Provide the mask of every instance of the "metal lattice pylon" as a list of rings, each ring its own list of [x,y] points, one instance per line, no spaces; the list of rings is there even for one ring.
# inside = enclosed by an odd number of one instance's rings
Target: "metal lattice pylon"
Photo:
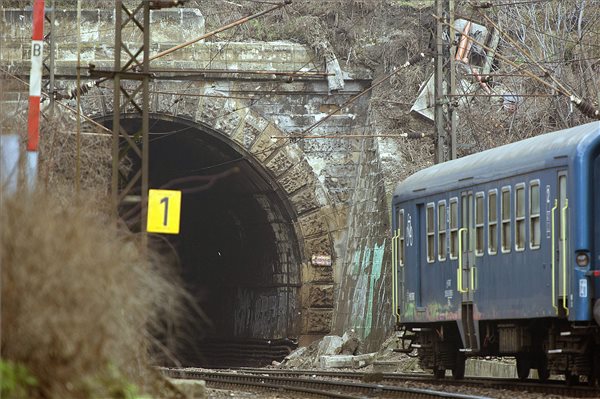
[[[51,0],[51,6],[50,13],[45,13],[44,17],[47,24],[47,33],[44,37],[44,41],[48,49],[43,60],[43,78],[42,91],[48,94],[50,116],[53,115],[54,109],[55,91],[56,93],[54,72],[55,68],[55,60],[56,34],[54,33],[55,27],[55,16],[56,12],[55,0]]]
[[[150,17],[150,2],[146,0],[139,1],[136,7],[131,9],[126,6],[122,0],[116,0],[115,15],[115,51],[113,84],[114,98],[113,108],[112,177],[112,199],[115,212],[127,203],[138,202],[140,206],[139,219],[139,228],[141,232],[146,232],[145,223],[147,212],[148,179],[149,167],[149,87],[150,75],[149,71]],[[140,129],[128,131],[121,123],[122,118],[129,108],[141,118],[141,125]],[[125,43],[122,39],[123,28],[133,29],[142,33],[143,41],[142,46]],[[124,161],[127,156],[139,156],[141,167],[132,175],[124,172],[122,166]],[[127,56],[122,60],[122,55]]]
[[[449,27],[454,25],[454,0],[436,0],[435,4],[437,16],[436,31],[436,50],[434,79],[435,115],[436,138],[435,143],[436,148],[435,157],[435,162],[440,163],[456,158],[456,135],[457,115],[455,111],[454,98],[456,91],[455,65],[452,49],[454,34]]]

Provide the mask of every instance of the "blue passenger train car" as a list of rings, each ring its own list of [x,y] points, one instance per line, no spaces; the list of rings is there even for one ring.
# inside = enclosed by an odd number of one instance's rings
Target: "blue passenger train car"
[[[406,351],[417,349],[421,367],[430,369],[441,378],[450,369],[455,378],[463,378],[465,358],[469,356],[516,356],[518,378],[527,379],[531,369],[537,369],[540,379],[547,379],[551,373],[565,375],[568,380],[581,379],[592,382],[600,380],[600,122],[593,122],[582,126],[542,135],[433,166],[416,173],[397,185],[392,204],[394,287],[394,308]]]

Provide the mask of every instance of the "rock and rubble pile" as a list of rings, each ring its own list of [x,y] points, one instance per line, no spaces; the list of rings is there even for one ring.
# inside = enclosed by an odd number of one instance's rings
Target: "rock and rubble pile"
[[[342,336],[333,335],[325,336],[322,340],[314,342],[306,347],[300,347],[285,358],[277,367],[295,369],[307,369],[316,368],[321,369],[340,368],[363,369],[367,371],[380,371],[384,372],[403,371],[421,371],[417,363],[417,359],[402,353],[394,352],[394,348],[398,348],[398,338],[395,333],[385,341],[378,352],[361,353],[361,342],[351,329]]]

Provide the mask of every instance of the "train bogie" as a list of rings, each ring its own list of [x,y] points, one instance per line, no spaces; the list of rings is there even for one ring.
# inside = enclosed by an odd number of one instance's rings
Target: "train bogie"
[[[581,376],[593,382],[600,376],[600,121],[540,136],[445,163],[420,171],[399,184],[394,194],[392,214],[393,234],[394,299],[393,304],[399,327],[411,332],[412,348],[419,349],[421,363],[439,376],[448,368],[459,378],[464,374],[464,359],[469,356],[515,356],[519,378],[527,378],[531,369],[536,369],[539,377],[544,380],[551,374],[562,374],[574,379]]]

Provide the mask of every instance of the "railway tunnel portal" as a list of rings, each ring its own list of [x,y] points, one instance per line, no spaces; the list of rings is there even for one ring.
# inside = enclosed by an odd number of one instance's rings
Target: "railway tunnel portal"
[[[171,250],[186,289],[203,315],[188,318],[182,333],[188,336],[184,352],[175,354],[177,359],[188,364],[212,366],[235,365],[262,365],[281,358],[294,348],[303,332],[301,290],[302,285],[303,235],[298,229],[296,212],[283,187],[254,156],[239,144],[207,125],[167,115],[153,114],[151,120],[149,184],[154,188],[166,187],[183,191],[180,234],[165,237],[168,241],[167,247],[157,240],[164,253],[166,247]],[[137,131],[142,123],[136,115],[128,115],[121,123],[128,131]],[[112,117],[101,119],[105,126],[112,128]],[[129,173],[135,174],[140,167],[139,162],[133,164]]]
[[[372,84],[368,70],[341,71],[336,60],[319,58],[311,49],[292,42],[200,42],[152,62],[157,77],[150,84],[150,188],[159,188],[181,178],[184,183],[171,187],[184,189],[181,234],[168,238],[180,265],[181,275],[214,326],[203,329],[204,339],[245,340],[238,348],[263,348],[269,342],[284,354],[292,340],[303,346],[329,333],[340,334],[352,327],[371,351],[392,329],[389,297],[385,295],[390,282],[384,254],[389,250],[385,197],[378,182],[382,181],[381,167],[397,161],[393,146],[387,149],[387,158],[380,157],[378,139],[359,138],[368,131],[369,95],[355,99],[349,108],[343,104]],[[0,61],[5,72],[26,78],[29,62],[31,11],[1,8]],[[82,10],[81,63],[105,70],[113,69],[114,9]],[[204,34],[203,16],[195,9],[171,9],[151,12],[152,54]],[[55,91],[68,94],[76,85],[77,68],[71,39],[77,11],[68,9],[56,11]],[[111,127],[113,111],[113,84],[110,80],[89,87],[80,104],[81,115]],[[11,115],[0,122],[26,118],[27,87],[5,74],[0,77],[1,112]],[[307,135],[328,135],[326,139],[298,140],[292,138],[332,112],[336,112]],[[72,98],[54,109],[73,121],[77,103]],[[122,124],[140,124],[129,105],[122,114]],[[221,176],[209,187],[190,176]],[[185,352],[190,361],[208,354]],[[312,261],[315,256],[331,260],[323,265]],[[188,349],[202,342],[193,336]],[[129,35],[126,40],[138,41],[142,38]],[[83,83],[93,82],[84,72]],[[67,132],[41,132],[64,136]],[[338,138],[334,135],[350,135],[356,138]],[[201,328],[192,321],[190,328]]]
[[[342,222],[340,214],[306,154],[306,150],[286,137],[289,133],[283,127],[303,119],[305,124],[314,119],[303,114],[290,118],[289,108],[298,102],[306,113],[318,99],[314,93],[326,90],[327,82],[310,80],[299,82],[228,80],[216,79],[187,82],[173,80],[152,83],[149,160],[150,188],[166,187],[183,190],[181,234],[169,239],[177,255],[184,283],[210,322],[191,319],[187,329],[202,338],[192,339],[178,357],[196,365],[262,365],[281,359],[297,345],[304,345],[330,332],[334,315],[336,240]],[[111,86],[94,88],[95,94],[83,98],[82,107],[86,114],[112,129]],[[272,100],[264,96],[255,101],[233,94],[258,84],[269,92],[278,91]],[[141,122],[138,115],[128,108],[121,116],[121,124],[129,131],[137,131]],[[325,265],[312,264],[313,256],[329,258],[331,262]],[[131,174],[141,165],[133,163]],[[186,96],[190,92],[201,95]]]

